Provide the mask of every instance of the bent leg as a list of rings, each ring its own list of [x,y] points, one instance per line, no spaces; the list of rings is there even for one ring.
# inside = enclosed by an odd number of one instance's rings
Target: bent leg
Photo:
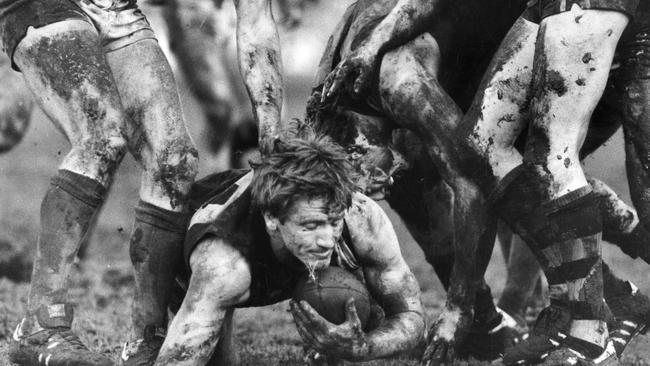
[[[126,144],[124,136],[122,108],[113,77],[101,50],[97,33],[90,23],[77,20],[56,22],[40,28],[30,28],[25,37],[17,47],[14,60],[21,70],[38,103],[48,116],[66,136],[72,147],[60,167],[58,175],[54,178],[41,206],[41,226],[28,304],[28,314],[43,313],[38,309],[50,305],[66,303],[67,299],[67,280],[75,255],[93,217],[101,204],[114,172],[125,152]]]
[[[146,327],[166,327],[166,312],[177,259],[180,254],[188,217],[187,208],[187,195],[197,171],[198,155],[186,128],[174,79],[171,70],[156,41],[152,39],[145,39],[108,53],[106,57],[110,64],[123,100],[128,125],[129,149],[144,168],[141,184],[140,199],[135,208],[135,221],[130,243],[130,254],[135,270],[136,285],[133,309],[133,322],[132,337],[141,339]]]
[[[523,161],[521,155],[514,146],[517,139],[527,125],[531,88],[535,42],[538,26],[520,17],[509,31],[493,58],[479,87],[478,92],[460,127],[459,135],[471,150],[484,164],[481,170],[488,171],[480,176],[475,173],[477,179],[482,181],[487,195],[511,171]]]
[[[482,258],[484,263],[477,263],[479,250],[490,253],[494,243],[494,222],[489,216],[485,202],[478,186],[464,176],[461,169],[467,161],[462,161],[456,148],[455,133],[463,112],[442,89],[436,78],[438,50],[434,39],[429,34],[424,34],[406,45],[384,55],[380,71],[379,89],[382,105],[388,116],[399,125],[413,131],[422,141],[430,158],[445,182],[453,188],[454,256],[454,265],[451,271],[447,303],[444,313],[440,317],[438,329],[445,329],[444,334],[439,334],[446,344],[453,346],[462,343],[472,323],[472,309],[474,305],[476,290],[480,287],[487,260]],[[437,338],[438,334],[432,334],[431,339]]]
[[[579,153],[587,131],[589,121],[596,105],[604,90],[617,42],[628,21],[624,14],[612,11],[584,10],[576,5],[570,11],[551,16],[542,21],[538,38],[534,68],[533,90],[535,90],[531,106],[531,122],[524,161],[531,169],[542,206],[542,213],[549,221],[548,230],[537,231],[538,245],[549,265],[545,270],[550,285],[557,291],[568,292],[569,304],[573,320],[569,332],[573,345],[590,357],[595,357],[603,351],[607,340],[606,322],[609,312],[603,301],[602,283],[601,238],[602,227],[597,197],[592,194],[579,162]]]

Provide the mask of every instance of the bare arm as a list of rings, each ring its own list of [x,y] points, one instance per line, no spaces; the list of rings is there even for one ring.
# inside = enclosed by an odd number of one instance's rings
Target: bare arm
[[[352,302],[348,302],[346,310],[348,319],[342,324],[337,326],[327,322],[305,303],[292,303],[292,309],[300,334],[316,351],[339,358],[357,361],[387,357],[414,348],[422,339],[425,327],[419,287],[413,275],[401,256],[396,234],[388,218],[380,207],[370,198],[357,194],[349,211],[346,220],[354,248],[364,268],[368,287],[386,314],[386,319],[377,328],[364,333]]]
[[[262,153],[266,153],[270,147],[267,141],[271,141],[279,135],[281,111],[283,96],[283,85],[279,38],[275,22],[272,13],[270,0],[235,0],[238,19],[237,26],[237,38],[239,66],[252,104],[253,112],[259,128],[259,142]]]
[[[155,365],[190,365],[205,364],[209,361],[215,346],[219,340],[220,331],[223,324],[227,309],[248,299],[251,277],[249,265],[240,253],[223,241],[212,237],[201,242],[195,249],[190,258],[190,264],[192,271],[192,275],[187,293],[179,311],[173,319]]]
[[[434,12],[440,0],[398,0],[388,14],[373,30],[369,36],[340,61],[336,68],[330,75],[326,81],[323,90],[323,97],[328,98],[335,94],[345,82],[352,82],[353,92],[359,94],[366,90],[379,66],[380,56],[385,52],[407,42],[424,31],[426,27],[433,17]],[[355,80],[347,80],[352,77]]]
[[[347,220],[352,242],[364,269],[368,288],[385,312],[386,318],[381,325],[367,334],[369,353],[364,359],[373,359],[387,357],[414,348],[422,339],[425,326],[419,286],[413,274],[401,255],[398,239],[391,222],[381,207],[371,199],[359,194],[355,198],[347,216]]]

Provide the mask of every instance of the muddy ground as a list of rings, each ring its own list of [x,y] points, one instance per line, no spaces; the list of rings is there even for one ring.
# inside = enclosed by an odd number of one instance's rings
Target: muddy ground
[[[132,222],[132,206],[138,196],[139,170],[131,158],[127,158],[119,171],[97,227],[90,240],[86,259],[79,263],[72,275],[71,300],[76,306],[74,327],[90,347],[117,360],[129,323],[129,310],[132,293],[132,279],[128,253],[128,238]],[[0,156],[0,278],[0,366],[10,365],[6,357],[6,348],[14,328],[22,316],[28,289],[28,284],[9,280],[7,276],[20,279],[28,275],[29,269],[24,266],[36,241],[39,222],[39,205],[49,180],[69,146],[42,113],[36,112],[26,139],[12,151]],[[237,330],[236,337],[242,363],[249,365],[276,364],[300,364],[302,354],[301,341],[292,324],[286,302],[271,307],[238,311],[235,318]],[[444,292],[430,268],[423,260],[423,255],[394,215],[404,254],[417,276],[424,291],[423,297],[430,321],[435,318],[444,302]],[[603,179],[628,199],[620,133],[593,157],[587,160],[587,169],[597,177]],[[286,117],[301,117],[311,78],[307,70],[318,61],[318,55],[302,58],[298,66],[285,61],[285,68],[296,70],[289,74],[286,87],[287,99]],[[225,156],[208,155],[203,135],[203,122],[195,104],[181,77],[180,84],[188,123],[202,155],[201,176],[223,167]],[[605,258],[621,276],[633,280],[642,291],[650,294],[650,280],[646,263],[629,259],[616,248],[606,246]],[[624,359],[623,365],[650,365],[650,337],[641,336],[630,347]],[[487,277],[497,296],[502,290],[504,274],[502,255],[496,249]],[[309,45],[313,45],[314,38],[324,46],[328,32],[320,30],[324,21],[322,16],[307,18],[305,32],[309,32]],[[283,33],[284,45],[300,44],[306,33]],[[326,25],[331,27],[343,10],[338,4],[327,13]],[[296,60],[296,55],[311,51],[307,49],[291,49],[287,46],[285,60]],[[416,364],[414,361],[402,359],[376,362],[371,364],[382,365]]]

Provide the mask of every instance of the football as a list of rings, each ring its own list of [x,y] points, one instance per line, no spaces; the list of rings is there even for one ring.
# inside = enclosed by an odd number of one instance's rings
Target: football
[[[303,300],[310,304],[322,317],[334,324],[340,324],[344,322],[346,318],[345,305],[350,298],[354,298],[357,312],[363,328],[366,327],[370,314],[370,295],[366,287],[354,274],[338,267],[329,267],[320,271],[316,272],[316,281],[313,281],[307,274],[299,281],[293,292],[293,299],[298,301]]]

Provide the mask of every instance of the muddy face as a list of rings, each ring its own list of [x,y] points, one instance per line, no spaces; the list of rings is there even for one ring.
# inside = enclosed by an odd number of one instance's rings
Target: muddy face
[[[285,248],[309,268],[315,270],[324,268],[329,265],[335,245],[342,236],[344,211],[332,209],[330,203],[321,198],[301,198],[292,205],[285,219],[281,221],[277,218],[264,217],[268,220],[272,220]]]

